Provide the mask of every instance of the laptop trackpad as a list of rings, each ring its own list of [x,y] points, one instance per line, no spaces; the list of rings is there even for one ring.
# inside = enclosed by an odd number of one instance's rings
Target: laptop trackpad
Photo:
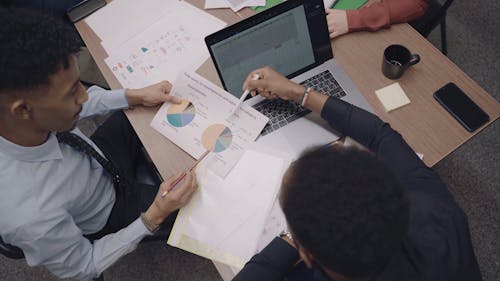
[[[276,150],[280,151],[289,155],[295,160],[304,150],[313,146],[324,145],[338,138],[338,137],[329,126],[327,122],[322,119],[319,115],[312,113],[290,123],[283,127],[265,136],[258,139],[257,142]]]

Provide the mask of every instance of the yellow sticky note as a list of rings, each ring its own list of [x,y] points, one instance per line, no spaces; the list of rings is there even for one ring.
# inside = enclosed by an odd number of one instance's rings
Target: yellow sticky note
[[[408,104],[411,102],[399,84],[397,82],[390,85],[375,91],[375,93],[378,98],[383,105],[386,111],[388,112]]]

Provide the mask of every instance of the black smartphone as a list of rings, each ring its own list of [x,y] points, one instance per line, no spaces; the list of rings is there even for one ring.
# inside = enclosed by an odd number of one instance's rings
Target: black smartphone
[[[471,133],[489,121],[489,116],[457,86],[453,83],[449,83],[436,91],[433,95],[436,100],[463,126]]]
[[[89,15],[100,8],[106,5],[106,1],[104,0],[85,0],[68,9],[66,13],[70,21],[74,23],[80,20]]]

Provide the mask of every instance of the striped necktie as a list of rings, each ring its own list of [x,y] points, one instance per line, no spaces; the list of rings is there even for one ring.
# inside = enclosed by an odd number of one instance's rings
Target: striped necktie
[[[99,153],[88,143],[82,138],[76,134],[69,132],[60,132],[56,134],[56,136],[59,142],[66,144],[92,158],[96,160],[113,178],[114,183],[122,186],[126,186],[125,184],[126,178],[122,176],[118,168],[110,161],[105,158]]]

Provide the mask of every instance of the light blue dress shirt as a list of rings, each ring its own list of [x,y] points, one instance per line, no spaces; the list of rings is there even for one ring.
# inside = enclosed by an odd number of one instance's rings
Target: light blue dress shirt
[[[5,242],[19,247],[23,250],[27,263],[31,266],[43,265],[60,278],[70,277],[85,280],[94,278],[121,257],[135,249],[142,238],[150,233],[139,218],[125,228],[116,233],[105,236],[92,244],[82,235],[96,233],[104,227],[115,201],[115,192],[111,178],[98,162],[66,145],[60,145],[55,134],[51,134],[45,143],[35,147],[23,147],[8,141],[0,136],[0,234]],[[124,90],[106,91],[98,87],[88,89],[89,99],[83,106],[80,118],[128,107]],[[102,153],[93,142],[82,134],[79,129],[73,131]]]

